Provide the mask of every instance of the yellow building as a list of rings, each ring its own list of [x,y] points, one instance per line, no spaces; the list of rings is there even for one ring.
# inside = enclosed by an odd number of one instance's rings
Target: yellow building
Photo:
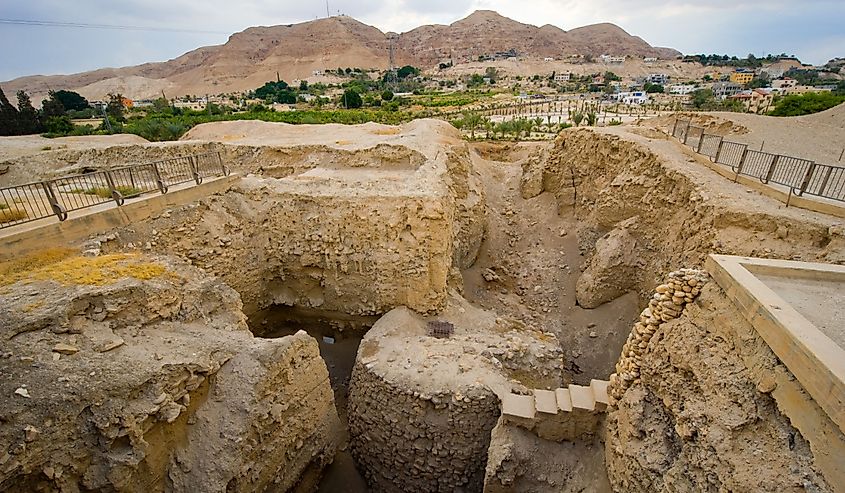
[[[730,75],[730,81],[738,84],[745,85],[749,83],[753,80],[755,75],[754,72],[732,72]]]

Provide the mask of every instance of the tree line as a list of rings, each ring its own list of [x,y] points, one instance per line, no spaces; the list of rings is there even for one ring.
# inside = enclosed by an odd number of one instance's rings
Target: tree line
[[[97,111],[84,97],[73,91],[62,90],[49,92],[47,98],[42,101],[41,109],[36,109],[33,105],[30,97],[23,89],[16,92],[17,105],[11,103],[0,87],[0,136],[24,135],[41,133],[56,134],[68,134],[73,132],[75,127],[72,122],[72,118],[91,118],[97,115]],[[124,121],[123,97],[119,94],[109,94],[109,99],[104,110],[108,117],[116,122]]]

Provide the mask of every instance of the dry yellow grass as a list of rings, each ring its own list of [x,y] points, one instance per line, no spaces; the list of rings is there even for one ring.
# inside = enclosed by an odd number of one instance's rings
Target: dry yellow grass
[[[395,128],[382,129],[378,129],[373,131],[372,133],[376,135],[396,135],[400,133],[400,129],[393,127]]]
[[[0,208],[0,223],[4,223],[23,220],[28,217],[26,211],[19,209],[12,209]]]
[[[113,254],[94,257],[73,256],[73,249],[50,249],[19,259],[0,263],[0,287],[23,281],[28,282],[39,280],[51,280],[67,285],[105,285],[126,277],[147,280],[166,274],[166,268],[160,264],[147,261],[137,254]]]

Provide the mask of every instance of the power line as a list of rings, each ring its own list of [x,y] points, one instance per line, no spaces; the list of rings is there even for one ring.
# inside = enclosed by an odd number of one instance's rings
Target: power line
[[[39,20],[7,19],[0,18],[0,24],[28,26],[51,27],[63,27],[93,29],[106,29],[136,31],[166,32],[181,33],[216,34],[232,34],[230,33],[217,31],[181,29],[162,27],[150,27],[123,25],[101,24],[70,22],[47,21]]]

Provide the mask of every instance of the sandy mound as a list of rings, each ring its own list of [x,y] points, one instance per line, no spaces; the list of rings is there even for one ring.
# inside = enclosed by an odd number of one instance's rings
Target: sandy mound
[[[841,129],[845,129],[845,103],[844,103],[822,112],[816,114],[799,117],[801,119],[822,125],[827,125]]]
[[[147,140],[139,136],[131,134],[115,135],[81,136],[48,139],[38,135],[31,135],[7,137],[0,137],[0,161],[8,160],[45,151],[60,149],[81,149],[110,147],[115,145],[138,144],[147,144]]]
[[[427,119],[414,121],[400,126],[392,126],[374,123],[358,125],[327,124],[319,125],[296,125],[249,120],[206,123],[193,128],[182,137],[182,141],[195,140],[221,142],[230,144],[283,146],[296,145],[327,145],[331,147],[356,148],[366,148],[381,144],[399,144],[406,145],[414,141],[422,143],[428,141],[444,143],[453,143],[461,138],[459,132],[448,123],[438,120]]]

